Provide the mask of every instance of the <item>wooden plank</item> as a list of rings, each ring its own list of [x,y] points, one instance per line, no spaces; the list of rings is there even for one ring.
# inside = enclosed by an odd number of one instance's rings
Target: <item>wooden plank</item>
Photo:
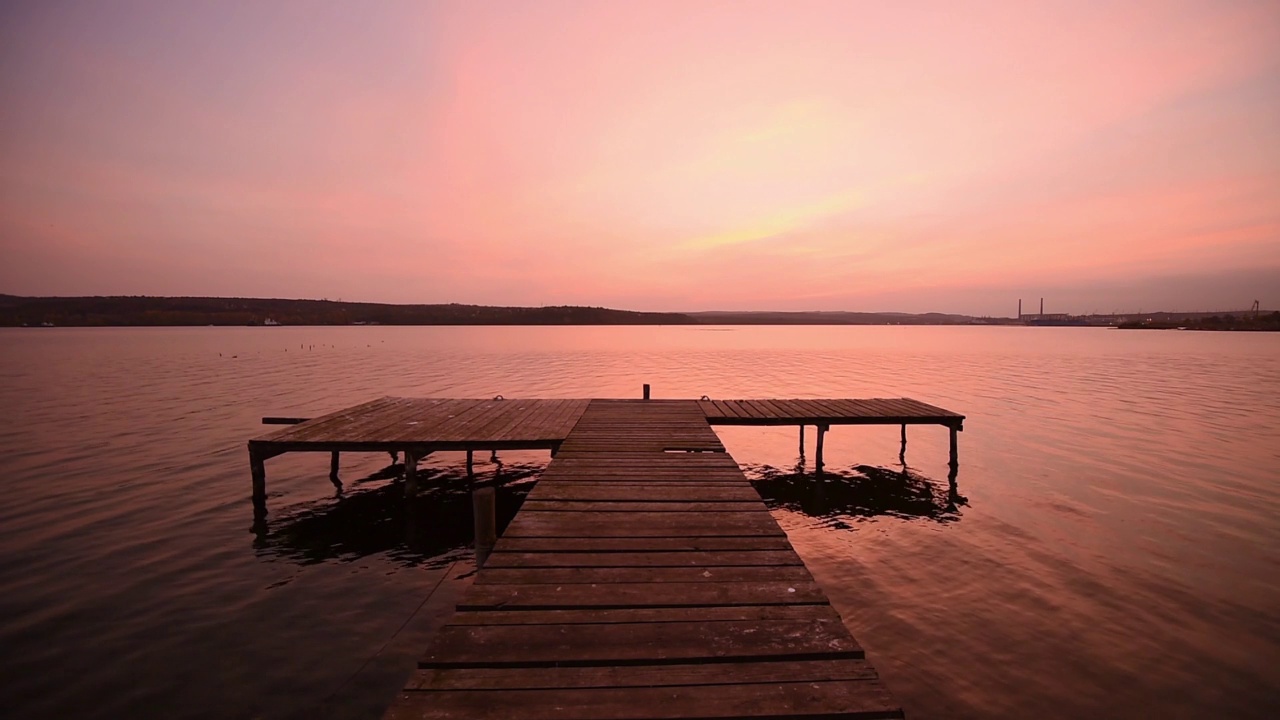
[[[729,664],[681,663],[648,666],[584,667],[509,669],[424,669],[416,671],[406,685],[406,690],[492,690],[632,687],[706,686],[787,682],[874,681],[879,677],[872,666],[863,659],[825,659],[823,660],[747,662]]]
[[[864,653],[838,619],[816,619],[807,621],[753,620],[740,621],[598,624],[585,631],[582,625],[528,625],[446,626],[436,633],[419,662],[419,667],[454,668],[477,667],[527,667],[602,664],[659,664],[676,661],[709,660],[715,661],[777,659],[862,659]]]
[[[768,399],[759,399],[755,401],[760,409],[773,418],[780,419],[787,419],[791,417],[789,410],[783,403]]]
[[[545,418],[558,409],[559,401],[533,401],[505,400],[504,403],[511,403],[511,409],[481,431],[484,436],[491,439],[522,438],[538,438],[549,437],[544,424]]]
[[[804,566],[730,566],[658,567],[536,568],[508,568],[494,567],[486,563],[485,569],[477,576],[476,584],[581,584],[626,582],[630,583],[653,582],[748,582],[761,581],[794,582],[811,581],[812,577]]]
[[[779,401],[790,414],[790,418],[794,420],[799,424],[814,424],[813,421],[821,419],[827,412],[825,408],[818,405],[811,399],[790,399]]]
[[[739,400],[734,402],[736,403],[735,408],[745,417],[756,419],[764,419],[768,417],[752,400]]]
[[[565,625],[574,624],[583,625],[658,622],[703,622],[759,620],[804,620],[840,618],[830,606],[825,604],[804,605],[758,605],[667,608],[566,609],[554,610],[494,610],[457,612],[449,621],[449,625],[535,625],[542,624]]]
[[[766,511],[755,512],[695,513],[673,512],[639,512],[627,514],[603,513],[521,512],[510,522],[504,537],[552,537],[567,538],[724,536],[784,535],[776,522]]]
[[[512,609],[609,608],[636,607],[688,607],[705,606],[823,604],[827,597],[814,582],[789,582],[632,583],[617,583],[609,585],[473,585],[458,604],[458,610]]]
[[[379,424],[362,429],[360,434],[365,438],[382,442],[423,442],[429,440],[442,440],[439,429],[446,420],[450,423],[459,422],[479,410],[478,401],[466,399],[449,399],[433,403],[417,401],[407,401],[401,410],[385,415]]]
[[[505,535],[498,540],[495,551],[508,552],[621,552],[733,550],[739,551],[774,550],[789,550],[790,545],[785,536],[767,536],[705,537],[695,536],[673,537],[602,537],[580,538],[514,537]]]
[[[290,441],[296,441],[319,429],[327,427],[330,423],[341,422],[349,422],[350,415],[372,412],[378,408],[389,404],[395,399],[388,396],[375,399],[359,405],[319,416],[300,424],[277,430],[255,438],[255,441],[269,442]]]
[[[724,512],[746,512],[763,511],[761,500],[743,501],[678,502],[620,501],[542,501],[534,499],[526,499],[522,506],[522,510],[544,512],[703,512],[711,513]]]
[[[599,482],[576,482],[570,483],[538,482],[526,497],[526,503],[534,501],[634,501],[661,502],[702,502],[735,501],[742,502],[759,501],[759,494],[751,487],[742,482],[730,485],[683,483],[676,485],[653,483],[635,483],[622,485],[617,483]]]
[[[854,400],[836,400],[836,406],[845,414],[846,418],[867,418],[870,413],[870,408]]]
[[[829,401],[825,399],[813,399],[808,401],[822,410],[824,414],[822,420],[837,420],[844,416],[841,409],[837,407]]]
[[[475,720],[509,720],[514,714],[523,720],[659,720],[687,718],[900,718],[902,713],[882,685],[871,682],[788,682],[718,685],[716,692],[707,692],[704,686],[687,686],[521,690],[495,689],[480,693],[465,690],[420,691],[402,692],[386,716],[387,720],[450,718],[471,718]]]
[[[766,550],[762,551],[660,551],[638,552],[582,552],[540,553],[496,552],[491,555],[486,565],[486,571],[503,567],[520,568],[551,567],[572,568],[617,567],[648,567],[757,566],[791,566],[804,564],[793,550]]]

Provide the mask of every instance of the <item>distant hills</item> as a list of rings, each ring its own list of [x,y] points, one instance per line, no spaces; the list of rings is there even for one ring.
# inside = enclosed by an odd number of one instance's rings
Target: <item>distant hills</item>
[[[692,324],[698,321],[684,314],[633,312],[593,307],[566,306],[531,308],[450,304],[428,305],[402,305],[315,300],[239,298],[119,296],[113,297],[24,297],[0,295],[0,326],[158,326],[333,325],[375,324],[386,325],[595,325]]]
[[[407,305],[314,300],[244,298],[114,296],[74,297],[27,297],[0,294],[0,326],[181,326],[310,325],[656,325],[660,324],[771,325],[1118,325],[1126,327],[1168,327],[1189,326],[1198,329],[1272,329],[1280,320],[1280,314],[1158,313],[1101,316],[1029,315],[1021,319],[980,317],[940,313],[878,313],[837,311],[787,312],[710,311],[683,313],[639,312],[584,306],[512,307],[453,304]]]
[[[896,324],[909,325],[946,325],[996,322],[1004,319],[977,318],[965,315],[936,313],[911,314],[907,313],[878,313],[834,311],[788,312],[775,312],[710,311],[686,313],[700,323],[735,325],[881,325]]]
[[[908,324],[921,325],[1009,322],[1004,319],[980,319],[962,315],[931,313],[924,314],[840,312],[715,312],[669,313],[637,312],[595,307],[567,306],[537,307],[507,307],[453,304],[407,305],[314,300],[240,298],[116,296],[70,297],[25,297],[0,294],[0,326],[179,326],[310,325],[607,325],[700,324],[777,325],[823,324],[860,325]]]

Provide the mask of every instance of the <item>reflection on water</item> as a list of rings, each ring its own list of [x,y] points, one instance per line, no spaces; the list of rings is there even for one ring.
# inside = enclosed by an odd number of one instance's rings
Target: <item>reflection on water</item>
[[[349,484],[348,489],[332,498],[273,509],[270,516],[258,519],[253,526],[255,550],[262,556],[276,556],[305,565],[333,561],[345,562],[382,554],[387,560],[404,567],[442,568],[470,553],[474,537],[470,494],[476,483],[492,484],[496,489],[496,518],[500,532],[511,521],[543,468],[540,464],[498,464],[495,469],[469,480],[464,469],[452,466],[419,468],[420,492],[410,499],[404,496],[403,464],[393,464]]]
[[[787,470],[768,465],[744,465],[744,470],[769,507],[790,510],[821,519],[823,526],[839,529],[849,527],[848,521],[877,516],[888,516],[907,519],[919,518],[942,522],[953,522],[960,519],[960,507],[968,504],[968,500],[959,494],[954,471],[944,485],[905,466],[895,469],[866,465],[856,465],[842,470],[825,467],[821,473],[807,472],[803,463]]]

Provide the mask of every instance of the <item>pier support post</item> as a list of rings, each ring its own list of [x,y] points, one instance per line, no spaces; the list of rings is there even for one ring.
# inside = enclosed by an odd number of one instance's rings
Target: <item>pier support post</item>
[[[907,445],[907,426],[905,423],[901,425],[901,431],[900,462],[905,465],[905,456]]]
[[[331,454],[331,466],[329,478],[331,482],[339,492],[342,490],[343,486],[339,476],[340,458],[340,453],[334,450]]]
[[[265,514],[266,502],[266,495],[265,484],[266,480],[265,469],[265,458],[251,447],[249,451],[252,477],[252,500],[255,510]]]
[[[802,423],[799,427],[799,456],[802,460],[805,456],[805,427]]]
[[[817,425],[817,435],[815,453],[815,464],[816,470],[819,474],[823,471],[824,463],[823,451],[824,449],[824,437],[829,428],[827,425]]]
[[[491,485],[474,489],[472,494],[476,560],[478,570],[484,566],[496,543],[496,491]]]
[[[474,467],[473,450],[466,450],[466,472],[469,479],[474,476]]]
[[[643,400],[650,400],[650,385],[646,382],[643,386]]]
[[[950,465],[953,469],[958,467],[958,429],[953,425],[950,429]]]
[[[405,497],[412,497],[416,495],[418,491],[418,485],[416,467],[418,459],[418,451],[407,449],[404,451],[405,483]]]

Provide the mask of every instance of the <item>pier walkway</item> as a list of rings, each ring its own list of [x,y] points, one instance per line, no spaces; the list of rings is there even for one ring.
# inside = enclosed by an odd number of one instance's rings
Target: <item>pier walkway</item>
[[[754,490],[721,444],[696,401],[591,401],[458,605],[458,612],[430,643],[417,669],[385,718],[506,718],[582,720],[588,718],[901,717],[900,710]]]
[[[405,452],[406,492],[414,492],[416,461],[437,450],[467,450],[488,450],[542,448],[552,450],[552,460],[500,539],[492,543],[492,487],[476,490],[478,574],[446,625],[432,638],[416,670],[384,716],[390,720],[417,718],[627,719],[654,718],[896,718],[903,714],[711,425],[799,425],[802,456],[804,425],[817,426],[816,461],[821,469],[823,434],[834,424],[901,424],[904,446],[908,424],[935,424],[950,428],[952,469],[964,416],[910,399],[830,400],[474,400],[384,398],[319,418],[263,418],[292,427],[249,441],[255,507],[265,513],[265,460],[288,451],[332,452],[335,485],[340,451]]]

